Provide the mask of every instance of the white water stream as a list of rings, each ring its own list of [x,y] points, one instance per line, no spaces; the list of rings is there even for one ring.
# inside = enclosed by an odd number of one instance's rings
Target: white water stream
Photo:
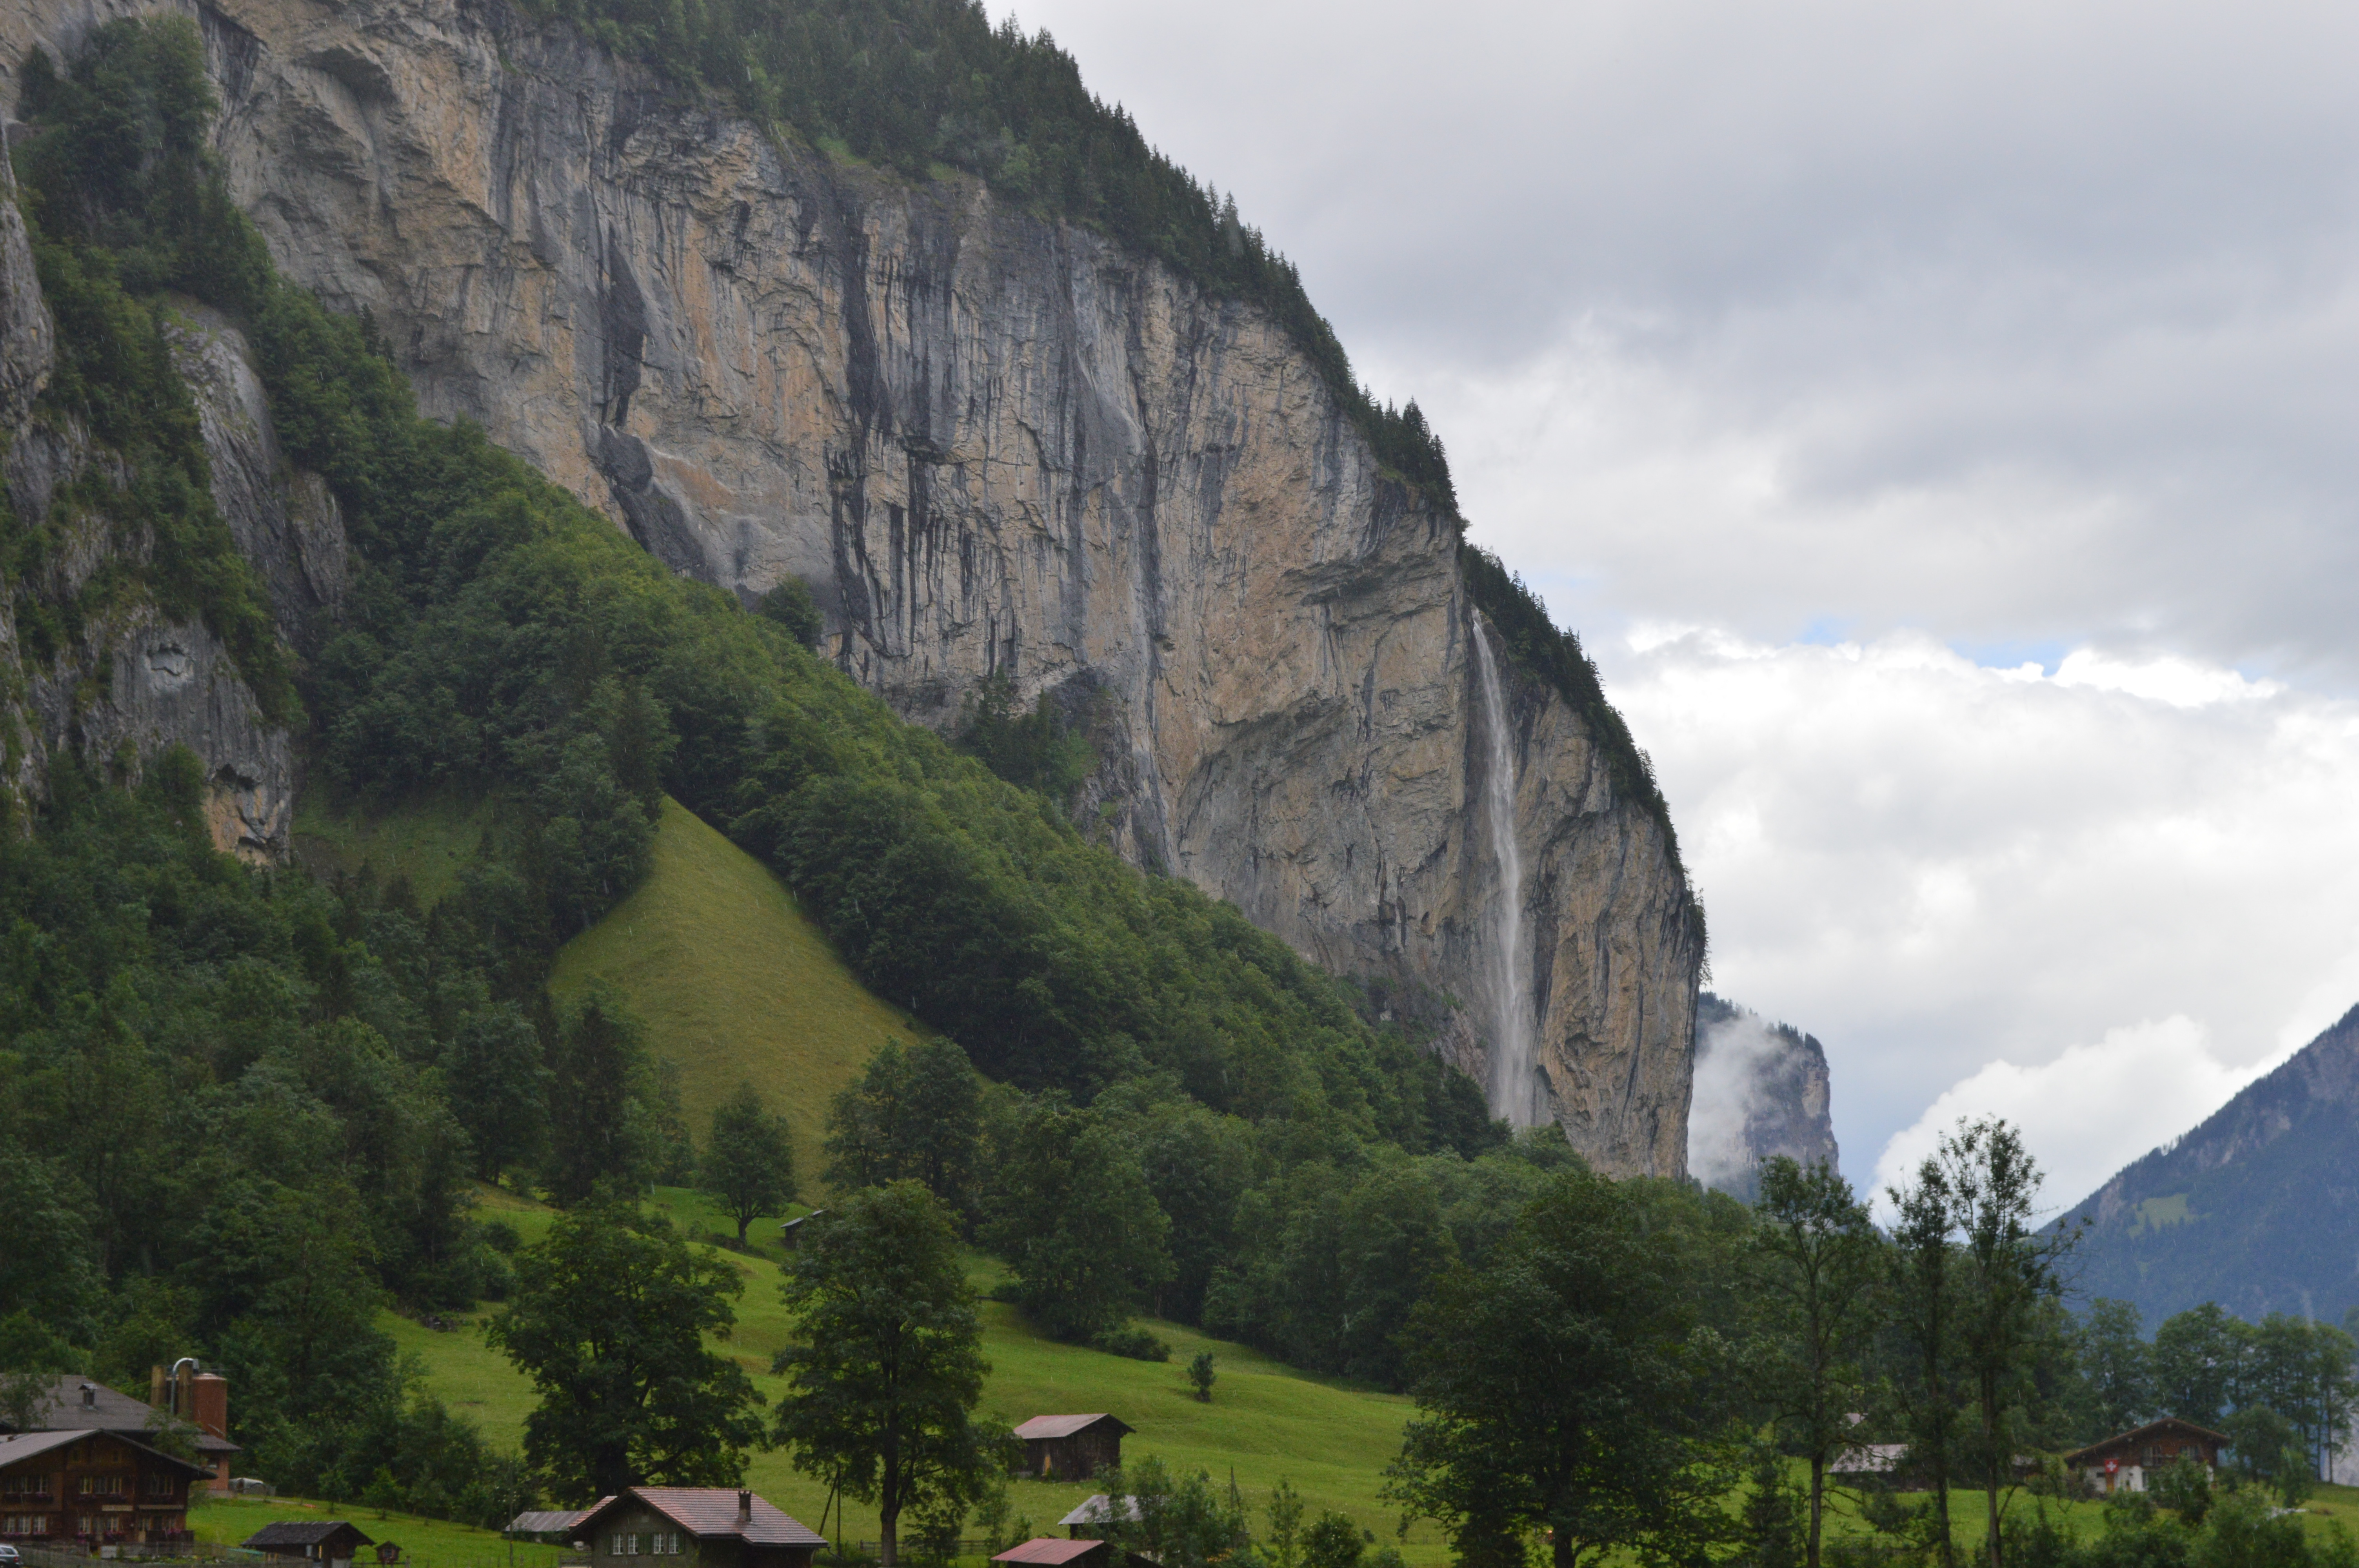
[[[1516,1126],[1535,1125],[1541,1118],[1536,1087],[1532,1022],[1523,986],[1522,954],[1523,896],[1521,858],[1515,833],[1515,759],[1497,667],[1479,614],[1473,619],[1472,637],[1479,668],[1492,754],[1484,791],[1484,816],[1500,881],[1491,913],[1487,963],[1494,1021],[1488,1098],[1491,1113]]]

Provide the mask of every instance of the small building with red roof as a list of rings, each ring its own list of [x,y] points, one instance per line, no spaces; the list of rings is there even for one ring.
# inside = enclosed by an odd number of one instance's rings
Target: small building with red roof
[[[574,1526],[574,1538],[585,1542],[592,1568],[665,1568],[636,1560],[655,1557],[681,1568],[806,1568],[826,1541],[820,1535],[750,1491],[732,1488],[639,1487],[602,1500]]]
[[[1008,1564],[1013,1568],[1158,1568],[1151,1560],[1136,1553],[1119,1552],[1111,1543],[1097,1540],[1038,1537],[995,1556],[991,1562]]]

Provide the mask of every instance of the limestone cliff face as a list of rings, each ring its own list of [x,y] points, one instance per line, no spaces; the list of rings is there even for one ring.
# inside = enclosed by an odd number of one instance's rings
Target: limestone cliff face
[[[372,309],[433,415],[466,416],[607,513],[674,568],[751,597],[792,574],[810,583],[827,616],[827,652],[909,718],[947,727],[981,678],[1005,672],[1022,697],[1089,697],[1106,754],[1082,816],[1135,861],[1188,877],[1332,968],[1420,980],[1467,1002],[1451,1047],[1478,1075],[1499,1026],[1479,1005],[1500,865],[1473,804],[1491,754],[1469,650],[1474,625],[1446,521],[1385,480],[1311,366],[1270,322],[1089,232],[1006,206],[971,179],[913,185],[781,144],[712,108],[689,108],[567,31],[534,27],[494,0],[218,0],[197,8],[227,109],[217,137],[239,199],[263,227],[281,267],[340,307]],[[1662,1173],[1683,1170],[1697,952],[1681,880],[1647,813],[1614,796],[1592,737],[1550,691],[1508,674],[1526,973],[1545,1105],[1605,1168]],[[76,0],[14,0],[0,20],[10,63],[36,38],[63,48],[114,9]]]
[[[35,582],[9,585],[0,599],[0,749],[7,788],[22,801],[40,795],[54,760],[71,749],[100,767],[136,770],[164,749],[185,744],[204,768],[207,820],[218,847],[258,861],[284,856],[297,780],[290,737],[267,722],[227,651],[201,622],[171,621],[137,592],[112,596],[86,622],[76,646],[47,651],[26,647],[16,623],[16,593],[53,605],[73,600],[105,563],[147,548],[102,512],[59,500],[77,476],[112,464],[77,426],[35,406],[51,368],[54,340],[22,220],[12,200],[0,200],[0,479],[16,518],[55,521],[63,535]],[[190,386],[204,432],[216,503],[271,592],[283,635],[293,643],[342,591],[343,531],[316,476],[286,475],[242,338],[192,308],[168,330],[176,363]]]
[[[1778,1156],[1789,1157],[1806,1168],[1817,1162],[1840,1167],[1840,1153],[1831,1117],[1831,1073],[1821,1043],[1788,1024],[1769,1022],[1752,1011],[1706,992],[1698,1000],[1694,1098],[1690,1125],[1689,1172],[1704,1184],[1751,1203],[1758,1195],[1761,1165]]]

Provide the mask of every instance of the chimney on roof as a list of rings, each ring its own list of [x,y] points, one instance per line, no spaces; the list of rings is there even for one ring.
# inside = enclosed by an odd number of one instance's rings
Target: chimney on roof
[[[227,1439],[226,1411],[227,1390],[226,1379],[217,1374],[199,1373],[191,1379],[189,1416],[201,1430],[217,1438]]]
[[[96,1387],[86,1381],[80,1386],[81,1402],[84,1409],[94,1409],[96,1405]]]
[[[751,1521],[753,1494],[748,1490],[740,1490],[737,1495],[738,1515],[738,1523],[741,1528],[749,1525]]]

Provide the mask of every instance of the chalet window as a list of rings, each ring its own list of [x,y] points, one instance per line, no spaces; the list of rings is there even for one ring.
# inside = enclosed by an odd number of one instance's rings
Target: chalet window
[[[612,1538],[612,1546],[610,1555],[618,1556],[625,1554],[625,1536],[620,1532],[614,1532]]]
[[[669,1540],[669,1551],[671,1554],[678,1555],[681,1551],[680,1532],[675,1531],[670,1533]]]
[[[0,1535],[38,1537],[47,1535],[48,1516],[38,1514],[16,1514],[0,1517]]]
[[[633,1532],[627,1538],[627,1555],[637,1555],[640,1552],[640,1537],[638,1533]]]

